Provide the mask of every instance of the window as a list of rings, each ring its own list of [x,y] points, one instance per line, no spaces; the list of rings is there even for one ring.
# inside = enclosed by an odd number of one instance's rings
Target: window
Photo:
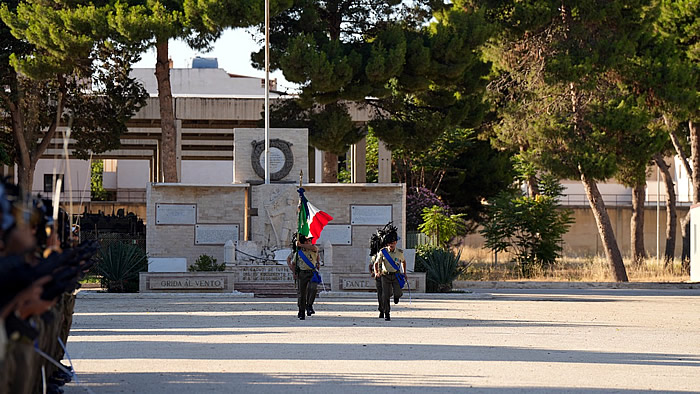
[[[43,185],[43,191],[47,193],[52,193],[54,190],[54,175],[52,174],[44,174]],[[65,192],[65,182],[64,175],[62,174],[56,174],[56,179],[62,179],[61,186],[61,192]]]
[[[117,166],[118,160],[114,159],[106,159],[104,160],[103,161],[103,172],[117,172]]]

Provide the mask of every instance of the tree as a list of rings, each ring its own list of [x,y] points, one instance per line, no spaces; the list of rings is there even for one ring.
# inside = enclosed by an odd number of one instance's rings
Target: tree
[[[697,16],[700,12],[700,2],[693,0],[660,0],[659,5],[659,17],[655,25],[656,31],[668,46],[664,47],[665,69],[663,74],[653,73],[654,76],[667,76],[668,80],[649,79],[646,86],[655,92],[659,100],[673,145],[685,169],[692,181],[693,203],[700,203],[700,131],[696,124],[700,111],[698,103],[700,87],[700,24]],[[680,223],[683,242],[682,262],[685,270],[689,273],[690,233],[690,213]],[[677,122],[672,119],[677,119],[687,124],[687,139],[690,143],[690,161],[684,151],[677,136]]]
[[[624,72],[635,58],[641,35],[650,28],[645,12],[650,3],[646,1],[594,1],[583,3],[575,1],[541,1],[529,2],[485,2],[490,19],[504,28],[495,49],[503,75],[501,92],[512,93],[527,103],[524,108],[516,100],[508,111],[503,111],[504,124],[524,125],[518,114],[527,113],[527,126],[518,128],[526,131],[521,137],[526,144],[522,156],[559,177],[581,179],[595,217],[606,254],[618,281],[627,281],[627,275],[606,209],[596,182],[613,177],[619,169],[619,157],[626,152],[618,148],[633,144],[635,133],[646,129],[649,116],[645,104],[633,87],[621,83],[619,75]]]
[[[619,159],[619,171],[615,177],[625,185],[633,189],[632,202],[632,213],[630,222],[631,228],[631,255],[635,264],[641,264],[647,256],[644,244],[644,206],[646,194],[647,167],[653,157],[661,151],[664,144],[668,139],[667,133],[660,128],[644,127],[642,129],[630,134],[627,142],[618,148],[621,152]],[[650,124],[650,120],[646,120],[646,124]]]
[[[8,146],[14,147],[10,154],[17,164],[19,185],[26,192],[31,192],[36,163],[55,137],[59,126],[69,126],[76,156],[84,159],[89,151],[100,152],[119,147],[119,137],[126,129],[125,122],[144,105],[147,93],[139,84],[129,77],[130,65],[135,56],[131,48],[112,43],[106,28],[106,8],[72,3],[53,2],[50,6],[41,1],[13,2],[2,4],[0,15],[4,23],[0,25],[0,39],[3,45],[0,55],[0,102],[2,108],[0,121]]]
[[[158,0],[146,2],[139,0],[118,1],[109,16],[109,22],[122,36],[122,40],[132,45],[137,45],[145,49],[151,47],[156,47],[156,57],[155,74],[157,82],[162,134],[161,140],[162,144],[163,175],[165,182],[178,182],[176,154],[176,129],[173,109],[168,46],[169,39],[184,39],[193,49],[206,50],[219,37],[224,29],[230,27],[247,27],[264,20],[264,2],[249,0],[196,1],[179,0],[162,2]],[[277,12],[291,4],[291,0],[271,0],[270,5],[271,13]]]
[[[520,191],[504,191],[490,201],[488,212],[488,218],[483,224],[481,233],[486,240],[486,246],[497,252],[512,250],[523,275],[530,278],[536,268],[550,268],[562,254],[562,237],[568,230],[569,225],[573,222],[571,210],[563,209],[558,206],[558,200],[562,195],[563,187],[558,183],[557,179],[548,174],[544,174],[537,179],[538,187],[542,192],[534,196],[524,196]],[[528,173],[521,173],[523,180],[530,181]]]
[[[475,8],[467,1],[457,1],[447,4],[435,1],[431,6],[433,21],[429,24],[406,31],[407,58],[401,74],[391,82],[391,94],[370,103],[377,109],[377,117],[369,122],[379,138],[386,142],[391,150],[402,149],[409,156],[427,151],[436,140],[446,133],[451,133],[448,138],[460,138],[460,131],[469,138],[469,131],[464,133],[465,129],[472,129],[480,125],[487,108],[484,99],[487,78],[492,64],[483,60],[481,49],[492,34],[490,26],[485,22],[483,12]]]
[[[270,25],[270,67],[282,69],[287,80],[301,85],[301,93],[298,102],[290,105],[297,108],[302,114],[296,115],[286,110],[277,113],[288,114],[282,121],[306,120],[310,131],[310,143],[315,147],[325,151],[323,182],[337,182],[337,156],[347,151],[349,145],[359,141],[365,134],[364,130],[352,124],[348,109],[349,102],[363,102],[367,96],[387,96],[387,82],[399,74],[403,65],[406,48],[403,34],[399,26],[391,21],[402,7],[399,1],[359,0],[334,0],[330,1],[298,0],[294,5],[272,19]],[[253,55],[253,64],[262,68],[264,51]],[[316,129],[315,124],[324,124],[324,129]],[[312,123],[312,115],[317,118]]]
[[[273,20],[275,29],[271,34],[273,65],[282,69],[287,80],[301,84],[299,108],[314,112],[325,112],[329,106],[336,118],[346,111],[349,103],[366,104],[376,118],[369,123],[376,135],[393,149],[403,147],[417,151],[425,150],[449,125],[476,124],[483,106],[481,95],[489,65],[481,60],[478,48],[488,37],[482,17],[463,1],[452,4],[440,2],[417,2],[413,9],[398,1],[386,2],[375,0],[349,0],[324,2],[303,0]],[[338,122],[336,128],[328,128],[317,138],[312,138],[312,145],[327,152],[324,160],[334,167],[337,162],[336,154],[346,152],[349,144],[359,141],[365,132]],[[331,168],[325,168],[324,182],[334,180]],[[254,64],[261,65],[261,52],[253,56]],[[318,140],[325,140],[325,149],[318,145]],[[428,24],[431,17],[436,19]]]
[[[669,168],[662,154],[658,153],[652,157],[659,170],[665,186],[666,194],[666,214],[667,218],[666,223],[665,238],[666,240],[664,252],[664,267],[667,268],[673,262],[675,255],[676,225],[677,218],[676,207],[677,202],[674,183]]]

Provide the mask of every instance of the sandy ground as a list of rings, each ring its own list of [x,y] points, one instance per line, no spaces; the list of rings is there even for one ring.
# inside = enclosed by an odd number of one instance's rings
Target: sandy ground
[[[377,318],[376,301],[370,294],[357,298],[317,298],[316,315],[300,322],[296,317],[295,300],[181,296],[164,298],[118,297],[79,297],[68,348],[80,382],[66,385],[66,393],[232,393],[290,392],[295,393],[373,393],[377,392],[422,393],[487,392],[492,393],[547,392],[591,393],[596,392],[681,392],[700,391],[700,290],[543,289],[480,289],[470,294],[414,298],[410,304],[405,300],[393,307],[391,323]]]

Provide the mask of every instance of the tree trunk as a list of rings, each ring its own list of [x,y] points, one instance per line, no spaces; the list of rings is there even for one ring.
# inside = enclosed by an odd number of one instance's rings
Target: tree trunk
[[[618,247],[608,213],[607,213],[604,202],[595,182],[582,174],[581,179],[592,209],[597,225],[606,256],[613,269],[615,280],[621,282],[627,282],[628,279],[620,251]]]
[[[635,264],[641,265],[647,257],[644,244],[644,214],[645,184],[640,185],[636,185],[633,190],[631,225],[631,234],[632,256]]]
[[[682,218],[681,223],[682,248],[681,261],[682,268],[684,272],[689,273],[690,260],[690,211],[688,214]]]
[[[661,154],[656,154],[653,159],[658,167],[665,185],[666,193],[666,214],[667,218],[666,225],[666,242],[664,254],[664,268],[667,268],[673,261],[675,253],[675,247],[676,225],[677,218],[676,207],[676,199],[675,186],[672,179],[669,168]]]
[[[31,193],[33,184],[33,178],[35,167],[30,164],[17,163],[17,173],[18,185],[20,189],[23,194]]]
[[[176,132],[170,78],[170,69],[168,49],[168,41],[166,37],[165,39],[158,39],[156,46],[157,56],[155,74],[157,80],[161,122],[161,147],[164,182],[175,183],[179,181],[177,177],[176,140]]]
[[[34,174],[39,157],[45,152],[54,136],[59,125],[64,105],[64,97],[66,93],[66,82],[63,75],[57,76],[58,87],[56,109],[52,122],[47,129],[40,141],[37,144],[38,134],[38,130],[28,130],[25,121],[25,115],[30,117],[38,115],[34,113],[26,114],[22,112],[22,104],[21,99],[14,101],[7,96],[4,97],[10,112],[12,133],[14,138],[16,153],[15,161],[17,166],[18,185],[22,193],[28,194],[32,194],[33,180]],[[22,97],[21,86],[18,79],[19,78],[16,74],[13,76],[15,83],[9,88],[15,90],[15,97]]]
[[[691,159],[690,163],[692,171],[689,175],[692,181],[693,203],[696,204],[700,201],[700,136],[697,128],[693,121],[688,122],[689,129],[691,153]]]
[[[323,162],[323,172],[322,181],[325,183],[338,183],[338,155],[334,154],[330,152],[324,151]]]
[[[691,172],[689,175],[692,183],[692,198],[693,204],[697,204],[700,200],[700,135],[698,135],[698,129],[692,120],[688,121],[691,151],[691,158],[690,162]],[[690,269],[690,209],[681,223],[682,247],[682,256],[681,256],[683,271],[688,274]]]

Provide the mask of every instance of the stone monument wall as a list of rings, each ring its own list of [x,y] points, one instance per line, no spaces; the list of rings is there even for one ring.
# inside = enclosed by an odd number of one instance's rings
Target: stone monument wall
[[[300,170],[304,171],[303,177],[304,182],[308,181],[308,138],[306,129],[278,128],[273,128],[269,130],[270,140],[270,172],[272,181],[298,183]],[[264,181],[264,129],[260,128],[253,129],[237,128],[234,132],[234,183]],[[284,175],[276,179],[275,174]]]
[[[249,184],[221,185],[147,184],[147,251],[150,258],[186,258],[188,266],[193,264],[200,255],[206,254],[216,258],[218,263],[224,263],[224,245],[227,239],[243,239],[245,232],[246,195]],[[160,265],[164,264],[162,259]]]

